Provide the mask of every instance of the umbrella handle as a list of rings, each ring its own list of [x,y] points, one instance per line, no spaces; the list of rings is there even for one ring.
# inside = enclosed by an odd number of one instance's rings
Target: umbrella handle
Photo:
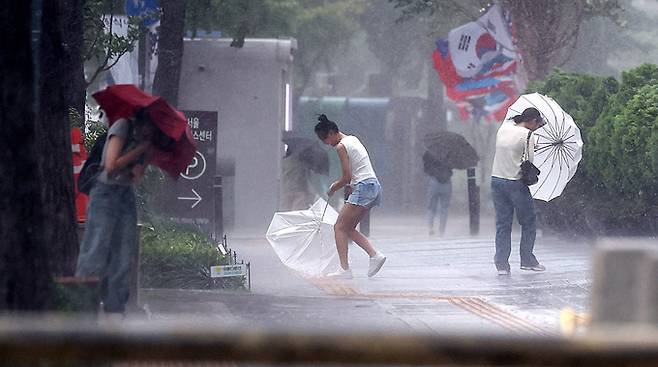
[[[323,213],[321,218],[321,222],[323,219],[329,204],[329,196],[326,202],[325,209],[324,207]]]

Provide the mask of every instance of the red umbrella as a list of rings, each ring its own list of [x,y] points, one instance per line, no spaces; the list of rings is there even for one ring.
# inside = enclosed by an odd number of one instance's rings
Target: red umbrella
[[[151,158],[151,162],[169,174],[172,178],[177,179],[183,171],[185,171],[195,155],[197,149],[189,127],[184,132],[183,136],[177,141],[173,145],[172,149],[162,150],[155,147],[153,149],[153,154]]]
[[[184,114],[170,105],[161,97],[150,95],[131,84],[111,85],[103,90],[92,94],[106,114],[110,125],[120,118],[129,118],[134,116],[137,111],[145,108],[148,116],[162,133],[174,140],[173,145],[166,149],[154,147],[151,161],[170,175],[175,179],[181,174],[192,161],[196,151],[196,145]]]

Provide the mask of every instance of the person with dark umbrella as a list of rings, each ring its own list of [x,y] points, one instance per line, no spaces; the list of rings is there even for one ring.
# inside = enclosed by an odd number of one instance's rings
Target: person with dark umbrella
[[[452,184],[451,179],[454,169],[468,169],[476,166],[479,158],[473,146],[460,134],[448,131],[437,131],[426,135],[422,141],[426,150],[422,157],[424,172],[429,176],[427,192],[427,221],[430,235],[434,235],[434,219],[439,214],[439,234],[443,236],[445,232],[452,193]]]
[[[452,183],[451,179],[452,173],[452,169],[448,166],[433,157],[429,152],[425,152],[422,158],[424,171],[428,176],[428,183],[427,196],[428,200],[427,215],[427,219],[429,235],[434,235],[434,221],[438,213],[439,221],[438,232],[441,236],[445,234],[452,192]]]
[[[315,200],[316,195],[313,192],[310,182],[311,170],[302,160],[301,154],[303,154],[302,147],[298,144],[292,143],[287,146],[286,153],[281,163],[282,171],[282,186],[280,209],[284,211],[307,209]]]

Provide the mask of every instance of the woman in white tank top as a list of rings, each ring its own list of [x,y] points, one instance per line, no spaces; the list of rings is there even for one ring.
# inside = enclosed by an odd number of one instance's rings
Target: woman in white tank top
[[[326,115],[322,114],[318,117],[319,122],[315,127],[316,134],[321,141],[336,148],[341,164],[342,177],[331,184],[328,195],[332,196],[335,192],[344,187],[349,196],[340,212],[334,227],[336,245],[341,265],[341,270],[328,275],[333,277],[352,278],[352,273],[348,261],[348,243],[350,239],[367,252],[370,257],[368,276],[372,277],[379,271],[387,258],[375,249],[366,237],[356,229],[357,224],[362,220],[372,207],[379,204],[381,192],[381,188],[371,164],[367,151],[358,138],[340,132],[336,123],[328,119]]]

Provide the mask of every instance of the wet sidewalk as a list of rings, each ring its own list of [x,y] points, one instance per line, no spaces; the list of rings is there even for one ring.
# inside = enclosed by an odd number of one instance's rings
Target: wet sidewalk
[[[142,300],[147,304],[153,319],[162,319],[188,317],[216,320],[219,325],[248,325],[253,327],[343,330],[401,330],[419,332],[447,332],[464,330],[469,332],[550,335],[558,335],[560,310],[568,306],[579,312],[587,312],[590,281],[590,260],[593,244],[541,236],[536,241],[535,254],[547,268],[547,272],[537,273],[520,270],[518,260],[518,239],[514,235],[511,259],[512,276],[498,276],[493,265],[493,223],[484,219],[478,236],[468,236],[468,221],[464,218],[451,218],[450,228],[444,237],[429,236],[420,217],[401,218],[373,216],[370,239],[388,258],[380,273],[372,279],[366,276],[368,261],[367,255],[352,244],[350,248],[350,257],[355,279],[343,280],[320,278],[305,278],[282,265],[263,236],[229,236],[229,243],[239,256],[252,264],[252,292],[181,291],[177,290],[142,290]]]

